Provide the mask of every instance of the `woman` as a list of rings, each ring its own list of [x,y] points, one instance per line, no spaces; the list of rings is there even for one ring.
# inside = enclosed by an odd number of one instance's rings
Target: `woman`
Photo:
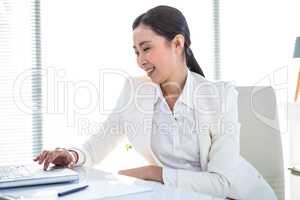
[[[103,129],[89,139],[81,148],[65,149],[56,149],[52,151],[44,151],[34,159],[47,168],[50,163],[71,167],[75,165],[92,165],[99,162],[113,149],[123,136],[127,136],[135,149],[149,161],[149,165],[132,169],[122,170],[118,173],[125,175],[158,182],[185,190],[189,190],[217,196],[238,199],[276,199],[274,192],[258,172],[239,155],[239,135],[240,127],[237,114],[237,92],[232,84],[227,82],[212,82],[205,79],[203,72],[194,57],[190,47],[191,43],[189,30],[186,20],[180,11],[174,8],[166,6],[158,6],[139,16],[133,23],[133,41],[138,65],[147,72],[147,77],[133,78],[128,80],[123,89],[114,111],[106,121]]]

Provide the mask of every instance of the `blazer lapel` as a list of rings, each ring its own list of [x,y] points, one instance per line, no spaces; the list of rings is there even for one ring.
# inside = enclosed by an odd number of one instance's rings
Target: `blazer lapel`
[[[203,94],[205,94],[207,89],[207,87],[205,84],[201,85],[203,83],[203,79],[196,77],[192,72],[191,74],[192,84],[191,88],[192,94],[192,101],[196,126],[196,133],[198,134],[199,146],[200,162],[201,166],[201,170],[206,171],[209,157],[208,156],[210,150],[211,142],[211,135],[209,125],[209,117],[205,114],[205,110],[209,108],[209,103]]]
[[[155,86],[151,83],[147,83],[144,88],[141,87],[136,94],[135,106],[138,110],[136,114],[132,119],[132,123],[136,125],[136,132],[135,137],[130,139],[135,145],[140,153],[143,154],[147,161],[151,164],[157,164],[161,166],[161,164],[152,151],[151,146],[151,141],[152,127],[154,108],[154,104],[156,100],[156,93]]]

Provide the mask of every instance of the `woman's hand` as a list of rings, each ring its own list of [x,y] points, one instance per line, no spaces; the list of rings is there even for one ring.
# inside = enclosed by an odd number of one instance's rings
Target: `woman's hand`
[[[66,150],[68,149],[60,148],[56,148],[55,150],[51,151],[46,151],[48,150],[42,151],[35,159],[34,157],[34,161],[38,161],[39,164],[43,164],[44,162],[44,170],[48,170],[47,169],[50,163],[52,163],[59,166],[64,166],[69,168],[73,168],[75,164],[78,159],[78,155],[75,152],[71,151]]]
[[[135,168],[124,170],[119,171],[118,173],[122,175],[129,176],[145,180],[150,180],[159,182],[163,183],[162,172],[162,167],[151,165],[147,166],[141,167],[138,168]]]

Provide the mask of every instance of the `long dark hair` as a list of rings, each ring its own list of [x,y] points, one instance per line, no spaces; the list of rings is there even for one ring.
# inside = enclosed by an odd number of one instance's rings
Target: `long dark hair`
[[[132,26],[133,30],[141,24],[143,24],[150,27],[154,32],[170,41],[178,34],[182,34],[185,38],[184,51],[187,63],[188,68],[193,72],[197,73],[204,77],[205,77],[203,72],[201,68],[196,60],[190,47],[191,43],[190,38],[190,34],[189,30],[188,25],[185,18],[181,12],[177,9],[169,6],[158,6],[151,9],[137,17],[134,22]]]

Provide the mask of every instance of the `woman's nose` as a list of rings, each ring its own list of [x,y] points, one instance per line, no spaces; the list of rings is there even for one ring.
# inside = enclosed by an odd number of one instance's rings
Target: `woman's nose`
[[[142,69],[145,69],[145,67],[147,63],[147,62],[141,55],[138,60],[139,64]]]

